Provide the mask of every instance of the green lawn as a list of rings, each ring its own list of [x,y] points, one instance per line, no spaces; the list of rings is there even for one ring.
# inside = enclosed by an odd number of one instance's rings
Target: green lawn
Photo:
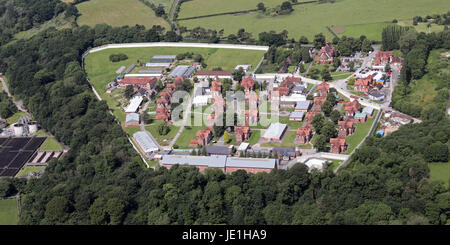
[[[245,142],[248,142],[251,146],[256,144],[259,140],[261,136],[261,131],[259,130],[251,130],[250,133],[250,137],[248,141]]]
[[[93,26],[104,23],[114,26],[134,26],[137,24],[143,25],[150,29],[154,25],[159,25],[166,28],[169,28],[169,24],[162,18],[156,16],[153,10],[142,3],[138,0],[91,0],[76,5],[81,15],[77,20],[79,25],[86,25]]]
[[[8,124],[11,124],[9,125],[16,123],[19,119],[19,118],[23,116],[27,116],[27,114],[21,111],[16,112],[14,115],[13,115],[10,117],[6,119]]]
[[[374,112],[372,118],[368,118],[366,122],[367,123],[356,123],[355,132],[353,135],[346,137],[346,141],[348,145],[348,148],[345,154],[350,154],[369,132],[372,125],[378,113],[378,110],[374,110]]]
[[[260,145],[263,147],[294,147],[297,145],[294,145],[294,140],[296,137],[296,132],[292,131],[287,131],[289,132],[286,132],[283,139],[281,143],[272,143],[274,142],[268,143],[264,143]]]
[[[57,140],[51,137],[41,130],[40,129],[37,133],[37,136],[46,137],[48,137],[47,138],[41,146],[40,149],[42,151],[60,151],[64,150],[62,146],[59,144]]]
[[[402,20],[411,18],[418,15],[422,16],[432,13],[446,13],[450,7],[450,2],[446,0],[430,0],[426,1],[416,0],[368,0],[364,1],[358,0],[341,0],[331,4],[319,4],[315,3],[293,6],[294,10],[291,14],[287,15],[272,17],[257,13],[253,13],[238,15],[229,15],[179,21],[180,25],[191,29],[199,26],[209,29],[219,30],[224,29],[224,35],[236,34],[239,29],[243,28],[248,32],[253,33],[253,37],[264,31],[269,31],[273,30],[279,32],[284,29],[288,31],[289,38],[298,39],[302,34],[312,41],[315,34],[322,32],[330,40],[334,37],[325,27],[330,26],[346,26],[344,35],[358,37],[365,34],[369,39],[381,40],[381,28],[394,19]],[[236,4],[229,4],[230,1],[214,0],[195,0],[182,3],[180,17],[196,16],[245,9],[255,6],[259,1],[240,1]],[[248,7],[246,2],[250,2]]]
[[[134,133],[135,133],[141,130],[140,127],[141,126],[132,126],[128,127],[125,127],[125,130],[127,134],[128,134],[130,138],[133,138]]]
[[[157,122],[150,125],[145,126],[145,129],[150,132],[160,145],[165,146],[169,145],[171,140],[174,138],[177,133],[179,129],[179,126],[169,125],[170,130],[168,134],[166,135],[160,135],[158,131],[158,128],[159,122]]]
[[[204,127],[196,126],[186,126],[180,136],[177,140],[175,144],[179,146],[180,149],[185,149],[192,148],[194,147],[190,147],[189,144],[190,140],[194,139],[196,138],[196,134],[198,130],[204,129]]]
[[[439,25],[432,23],[430,28],[428,28],[428,23],[419,23],[415,26],[413,25],[412,20],[403,20],[398,22],[398,25],[403,26],[407,26],[415,28],[417,32],[423,32],[427,33],[436,32],[440,32],[444,30],[444,25]]]
[[[332,79],[333,81],[343,79],[345,79],[351,75],[353,74],[350,72],[331,72]]]
[[[32,172],[36,172],[42,170],[43,170],[46,168],[42,166],[25,166],[24,169],[20,170],[17,174],[16,177],[20,177],[25,176],[30,173]]]
[[[342,32],[339,33],[335,31],[336,34],[340,37],[345,36],[358,38],[362,35],[364,35],[370,40],[381,41],[381,35],[383,28],[384,28],[389,25],[394,25],[384,22],[379,23],[359,24],[358,24],[343,26],[345,27],[335,27],[331,29],[336,30],[336,29],[340,30],[344,30],[346,31]]]
[[[344,162],[342,160],[332,159],[325,158],[327,159],[325,160],[332,162],[332,167],[333,171],[337,169],[337,167],[342,163],[340,162]]]
[[[14,197],[13,199],[4,199],[0,200],[0,225],[17,225],[19,220],[18,215],[17,201]]]
[[[449,186],[450,176],[450,162],[442,163],[443,162],[439,163],[429,163],[428,166],[430,170],[430,176],[431,180],[440,180],[444,182],[447,187]]]

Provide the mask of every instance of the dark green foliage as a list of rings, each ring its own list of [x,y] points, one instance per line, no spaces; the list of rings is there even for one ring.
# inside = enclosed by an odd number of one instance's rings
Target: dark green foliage
[[[112,54],[109,56],[109,60],[112,62],[117,62],[125,60],[129,59],[127,58],[129,57],[125,54],[121,53],[117,54]]]
[[[324,33],[320,33],[315,35],[313,43],[315,48],[318,49],[319,49],[324,46],[325,46],[326,42],[326,39],[324,35],[322,34]]]
[[[18,111],[17,108],[9,98],[7,94],[4,92],[0,92],[0,117],[5,119],[11,116]]]
[[[133,85],[127,85],[124,91],[124,96],[125,98],[130,99],[134,93],[134,90]]]
[[[409,29],[409,27],[403,27],[396,25],[390,25],[386,27],[385,27],[382,32],[382,49],[385,50],[390,50],[399,49],[399,45],[398,42],[403,33],[407,32]]]
[[[167,135],[170,131],[170,127],[165,123],[160,123],[158,126],[158,131],[159,135]]]
[[[319,113],[317,114],[316,114],[311,122],[311,123],[313,126],[315,131],[320,134],[322,128],[325,123],[326,118],[320,113]]]

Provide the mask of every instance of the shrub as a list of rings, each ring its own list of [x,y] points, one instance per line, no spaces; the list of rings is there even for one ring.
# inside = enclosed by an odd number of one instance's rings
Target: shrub
[[[128,56],[122,53],[118,53],[120,54],[111,54],[109,58],[111,62],[117,62],[125,60],[129,59],[128,58]]]

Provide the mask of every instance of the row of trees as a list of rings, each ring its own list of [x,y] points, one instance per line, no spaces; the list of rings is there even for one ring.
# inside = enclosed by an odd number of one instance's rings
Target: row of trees
[[[9,98],[7,94],[4,92],[0,92],[0,117],[4,119],[8,118],[18,111],[17,108]]]

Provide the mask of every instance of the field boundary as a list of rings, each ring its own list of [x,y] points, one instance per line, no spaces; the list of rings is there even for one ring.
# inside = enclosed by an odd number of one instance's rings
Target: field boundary
[[[206,15],[197,16],[181,18],[178,18],[175,20],[180,21],[196,19],[212,17],[219,16],[234,14],[248,13],[256,11],[258,11],[258,9],[251,9],[249,10],[244,10],[228,12],[219,13]],[[319,2],[318,0],[314,0],[312,1],[301,2],[293,3],[291,1],[291,5],[295,6],[296,5],[300,5],[312,3]]]

